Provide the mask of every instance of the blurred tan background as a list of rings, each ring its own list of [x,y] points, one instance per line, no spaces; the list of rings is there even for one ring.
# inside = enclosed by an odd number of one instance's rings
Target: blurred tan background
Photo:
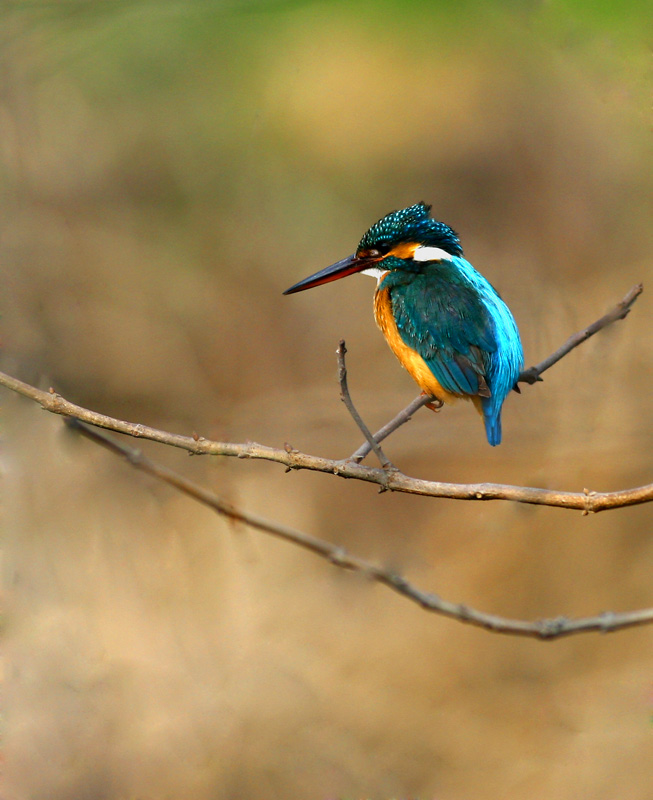
[[[574,490],[623,488],[653,481],[652,450],[651,19],[647,4],[516,3],[99,2],[24,2],[1,4],[2,314],[3,369],[99,411],[179,432],[283,446],[336,458],[352,453],[361,439],[339,400],[334,352],[339,337],[348,341],[351,394],[369,425],[376,429],[417,394],[372,323],[372,280],[357,277],[293,297],[280,296],[291,283],[351,252],[367,227],[390,210],[423,200],[460,233],[467,256],[503,294],[521,327],[528,365],[538,361],[643,280],[648,286],[628,319],[593,339],[504,406],[504,444],[490,449],[471,405],[421,413],[387,442],[386,453],[408,474],[436,480],[506,482]],[[234,527],[64,431],[60,420],[3,390],[7,674],[5,740],[8,798],[368,798],[649,800],[653,795],[653,629],[543,643],[491,635],[428,614],[386,591],[256,532]],[[399,570],[423,588],[508,617],[577,616],[653,605],[653,508],[647,506],[587,517],[561,510],[378,494],[372,486],[240,460],[197,458],[143,442],[145,451],[249,510],[333,541]]]

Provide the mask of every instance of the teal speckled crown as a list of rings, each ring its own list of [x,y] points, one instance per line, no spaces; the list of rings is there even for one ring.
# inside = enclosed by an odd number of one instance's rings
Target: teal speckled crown
[[[462,256],[463,252],[459,239],[455,231],[445,224],[431,218],[429,213],[432,206],[420,202],[405,209],[394,211],[383,217],[370,228],[362,238],[358,246],[358,250],[367,250],[376,249],[382,252],[397,244],[410,242],[441,249],[452,255]]]

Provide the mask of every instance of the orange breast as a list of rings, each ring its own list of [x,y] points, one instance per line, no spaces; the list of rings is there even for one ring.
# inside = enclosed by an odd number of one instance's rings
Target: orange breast
[[[376,323],[383,333],[390,347],[401,363],[422,390],[428,394],[448,403],[452,403],[461,396],[447,391],[441,386],[422,357],[402,340],[393,315],[389,290],[385,289],[376,291],[374,299],[374,312]]]

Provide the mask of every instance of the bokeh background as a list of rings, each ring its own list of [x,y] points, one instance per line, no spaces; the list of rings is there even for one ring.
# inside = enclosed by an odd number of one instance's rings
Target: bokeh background
[[[98,411],[170,430],[241,442],[251,440],[337,458],[353,452],[361,438],[339,400],[334,350],[341,336],[348,342],[351,393],[369,426],[378,428],[417,393],[372,323],[372,281],[359,276],[290,298],[280,295],[291,283],[351,252],[367,227],[390,210],[423,200],[460,233],[467,256],[507,299],[521,328],[528,365],[538,361],[652,274],[651,13],[644,2],[277,2],[6,0],[0,5],[1,79],[0,83],[2,331],[3,369]],[[653,793],[653,630],[643,629],[543,643],[497,636],[427,614],[391,593],[259,533],[233,526],[72,435],[34,404],[2,391],[5,524],[7,798],[418,798],[442,800],[524,798],[649,800]],[[653,508],[644,506],[585,517],[570,511],[377,494],[373,486],[241,460],[199,458],[143,442],[142,449],[242,507],[325,538],[400,571],[424,589],[511,617],[577,616],[653,605]],[[623,488],[653,481],[651,292],[645,291],[628,319],[595,337],[504,407],[504,444],[490,449],[471,405],[421,412],[386,444],[386,453],[409,475],[449,481],[492,481],[575,490]]]

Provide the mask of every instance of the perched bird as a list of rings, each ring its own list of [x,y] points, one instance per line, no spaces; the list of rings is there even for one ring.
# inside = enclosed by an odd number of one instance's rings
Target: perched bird
[[[523,365],[523,353],[519,333],[511,312],[490,283],[465,260],[458,236],[449,226],[430,217],[430,206],[421,202],[405,209],[392,212],[378,221],[365,233],[354,254],[293,285],[283,294],[291,294],[359,272],[378,278],[374,301],[375,319],[394,353],[425,394],[447,403],[460,397],[471,399],[483,418],[488,442],[494,446],[501,442],[501,409],[507,394],[514,388]]]

